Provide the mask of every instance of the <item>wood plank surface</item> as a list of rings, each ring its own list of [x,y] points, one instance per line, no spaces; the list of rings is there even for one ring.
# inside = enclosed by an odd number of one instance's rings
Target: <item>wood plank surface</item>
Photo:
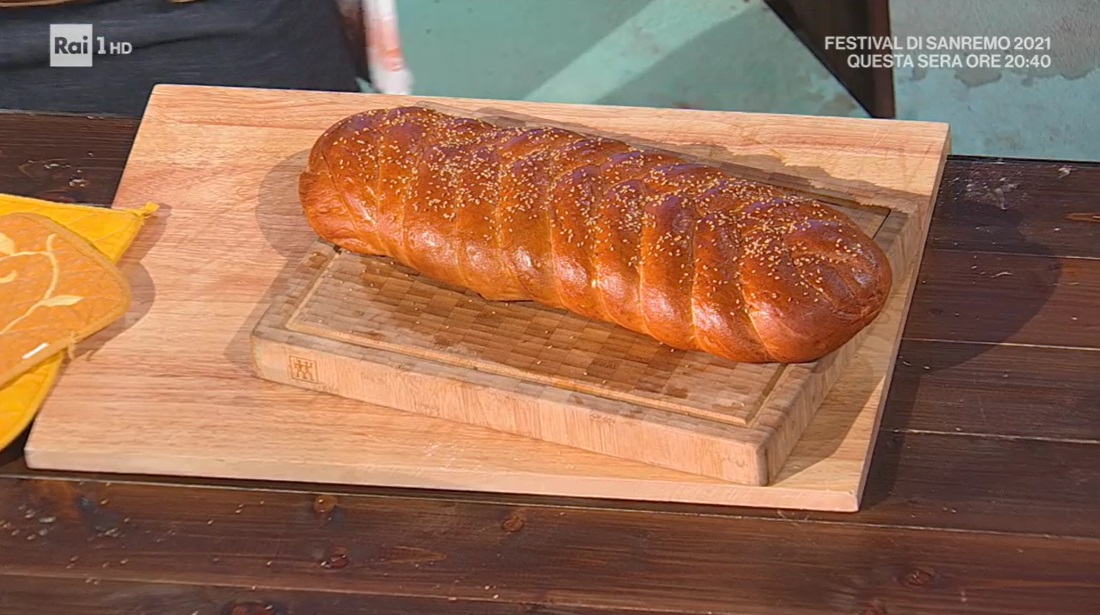
[[[53,542],[0,542],[0,595],[21,612],[112,613],[259,614],[432,612],[655,613],[888,613],[1079,614],[1100,601],[1095,548],[1099,527],[1094,446],[1062,442],[1095,433],[1097,383],[1089,383],[1085,351],[948,342],[904,342],[869,478],[864,510],[855,514],[786,511],[399,489],[28,470],[17,447],[0,452],[0,520],[51,528]],[[18,122],[0,113],[0,143],[35,141],[80,151],[89,133],[64,121]],[[1030,179],[1031,190],[1051,188],[1037,168],[1058,168],[1065,163],[950,160],[945,171],[945,188],[960,172],[992,177],[995,168],[1012,165]],[[437,553],[485,551],[469,569],[441,578],[423,561],[402,562],[396,546],[419,546]],[[353,566],[356,583],[316,564],[313,549],[366,544],[370,564]],[[25,182],[16,167],[33,158],[0,144],[0,190],[41,197],[49,182]],[[942,192],[932,230],[942,237],[967,237],[970,209],[956,207]],[[491,543],[513,511],[534,509],[521,526],[556,543],[536,549],[524,539]],[[76,507],[81,493],[108,511],[60,515],[52,525],[25,518],[27,506]],[[296,531],[313,516],[317,495],[336,495],[334,510],[351,508],[353,523],[337,512],[322,534]],[[1031,228],[1060,201],[1021,198],[1013,204],[1020,226]],[[132,132],[120,129],[94,134],[96,158],[128,148]],[[1052,232],[1037,241],[1053,256],[1078,256],[1087,243]],[[238,550],[242,531],[251,540],[234,563],[246,563],[241,582],[226,581],[222,550]],[[1083,211],[1100,189],[1100,174],[1076,188],[1068,211]],[[997,226],[986,241],[976,240],[967,250],[989,251],[989,242],[1005,240],[1006,251],[1029,249]],[[980,376],[1015,365],[1010,385],[994,394]],[[265,563],[280,552],[302,561],[271,579]],[[506,599],[486,599],[476,582],[509,583]],[[1053,439],[1018,438],[1020,430],[1047,426]],[[257,508],[238,504],[278,502],[280,512],[256,518]],[[996,300],[972,293],[971,309],[997,310]],[[647,542],[634,539],[640,518],[651,520]],[[233,613],[232,605],[258,595],[259,607]],[[616,551],[591,542],[603,531],[620,547]],[[986,418],[963,410],[981,394]],[[652,586],[641,605],[633,599],[638,581]],[[141,552],[144,568],[119,561]],[[67,180],[54,182],[61,200],[76,200],[62,189]],[[544,518],[562,512],[562,525],[547,526]],[[779,544],[783,550],[761,553],[759,543]],[[99,558],[80,570],[72,558]],[[89,171],[109,182],[111,168]],[[1061,309],[1057,297],[1038,309]],[[135,526],[124,538],[109,530]],[[182,529],[199,543],[174,538]],[[914,314],[910,328],[932,315]],[[931,365],[914,375],[902,368]],[[516,594],[542,597],[515,601]],[[966,435],[971,420],[978,435]]]
[[[926,254],[911,307],[912,320],[904,335],[911,339],[970,341],[992,344],[1018,344],[1092,348],[1100,348],[1100,312],[1095,301],[1100,294],[1100,259],[1084,259],[1035,255],[936,250]]]
[[[929,240],[936,248],[949,248],[979,252],[997,252],[1057,257],[1100,258],[1100,205],[1096,198],[1096,187],[1100,180],[1100,164],[1085,162],[1045,161],[957,158],[950,162]]]
[[[296,265],[315,238],[301,216],[296,187],[304,157],[319,133],[334,122],[368,105],[407,104],[410,100],[364,95],[182,87],[157,88],[139,132],[114,204],[126,208],[154,201],[162,205],[121,265],[135,283],[135,309],[123,321],[84,344],[39,415],[26,448],[29,464],[39,467],[500,491],[535,490],[539,493],[851,510],[855,508],[891,360],[857,356],[821,409],[827,418],[804,433],[771,487],[743,486],[525,439],[263,382],[252,375],[248,336],[277,290],[271,286],[284,269]],[[763,178],[923,216],[929,213],[914,194],[934,194],[948,134],[944,125],[652,109],[625,110],[602,107],[451,99],[448,105],[543,117],[548,121],[704,153],[722,164],[738,164]],[[863,347],[892,358],[897,335],[870,331]],[[873,326],[900,328],[901,319],[886,317]],[[837,156],[838,139],[847,144]]]
[[[301,588],[278,589],[256,586],[209,586],[96,578],[92,576],[21,576],[0,574],[0,612],[73,615],[166,614],[198,615],[418,615],[444,613],[451,615],[514,615],[526,613],[545,615],[612,615],[615,611],[572,606],[560,608],[534,602],[517,604],[496,600],[460,600],[456,598],[423,598],[405,595],[358,595]]]
[[[110,118],[63,115],[43,115],[0,112],[0,133],[4,138],[0,145],[0,192],[63,202],[110,204],[114,196],[138,126],[136,121],[126,118]]]
[[[468,501],[503,506],[548,505],[628,511],[655,510],[688,515],[782,518],[860,525],[1035,534],[1100,539],[1100,519],[1094,513],[1100,503],[1100,489],[1093,469],[1100,454],[1096,445],[1039,440],[921,433],[883,433],[879,437],[874,464],[867,480],[862,509],[856,514],[654,502],[633,502],[590,497],[561,498],[546,496],[330,485],[260,481],[235,481],[184,477],[81,473],[80,478],[119,485],[187,485],[298,493],[311,491],[335,495],[400,497],[415,500]],[[0,469],[0,475],[16,479],[67,478],[68,473],[31,470],[14,459]]]
[[[883,430],[1001,437],[1097,443],[1100,439],[1100,352],[1086,350],[941,342],[904,341],[900,350],[888,403],[882,422]]]
[[[300,589],[366,595],[405,595],[618,610],[752,613],[904,612],[1070,612],[1100,596],[1100,540],[1053,541],[1043,536],[895,528],[774,519],[571,508],[567,506],[509,506],[410,499],[131,485],[81,484],[74,481],[34,481],[21,484],[19,497],[0,502],[2,571],[10,575],[13,562],[25,576],[62,575],[106,581],[159,581],[168,569],[175,583],[228,585],[272,589]]]
[[[865,495],[867,507],[860,522],[948,528],[963,530],[1100,538],[1100,521],[1095,513],[1100,505],[1100,447],[1093,443],[1073,443],[941,434],[885,433],[879,435],[876,462],[882,465],[869,477]]]

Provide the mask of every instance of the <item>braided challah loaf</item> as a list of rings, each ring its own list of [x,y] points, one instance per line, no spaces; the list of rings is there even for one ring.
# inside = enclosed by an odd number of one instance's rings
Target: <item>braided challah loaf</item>
[[[625,143],[554,128],[503,128],[417,106],[363,112],[336,123],[317,140],[300,181],[300,199],[310,225],[320,237],[351,252],[389,257],[438,281],[471,290],[490,300],[529,300],[623,326],[679,349],[700,350],[738,362],[802,362],[818,359],[846,342],[880,313],[892,283],[885,253],[846,217],[818,202],[667,155],[642,151]]]

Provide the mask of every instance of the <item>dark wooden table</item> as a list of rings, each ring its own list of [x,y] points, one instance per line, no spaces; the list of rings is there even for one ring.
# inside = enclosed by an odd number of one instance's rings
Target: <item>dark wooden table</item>
[[[1100,613],[1100,164],[953,158],[949,163],[868,482],[864,511],[851,515],[422,491],[39,472],[25,467],[18,444],[0,455],[0,614],[344,615],[556,613],[850,613],[870,615],[917,613]],[[127,119],[0,114],[0,191],[59,200],[110,203],[138,124]]]

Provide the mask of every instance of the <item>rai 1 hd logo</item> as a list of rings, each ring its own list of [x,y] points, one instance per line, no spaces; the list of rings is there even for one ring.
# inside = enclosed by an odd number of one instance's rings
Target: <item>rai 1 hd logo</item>
[[[50,24],[50,67],[92,67],[94,55],[128,55],[132,50],[131,42],[109,41],[103,36],[95,37],[92,24]]]

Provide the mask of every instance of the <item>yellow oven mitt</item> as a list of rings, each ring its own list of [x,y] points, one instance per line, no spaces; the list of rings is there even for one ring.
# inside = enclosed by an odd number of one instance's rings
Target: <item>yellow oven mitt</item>
[[[0,194],[0,216],[17,213],[31,213],[47,218],[80,236],[111,262],[117,262],[130,246],[147,218],[158,209],[153,203],[136,210],[116,210],[58,203],[16,196]],[[31,421],[54,383],[61,369],[64,353],[55,353],[37,366],[0,386],[0,450],[20,435]]]
[[[131,298],[129,285],[111,261],[83,238],[49,219],[36,214],[19,213],[0,216],[0,386],[121,318],[130,306]]]

